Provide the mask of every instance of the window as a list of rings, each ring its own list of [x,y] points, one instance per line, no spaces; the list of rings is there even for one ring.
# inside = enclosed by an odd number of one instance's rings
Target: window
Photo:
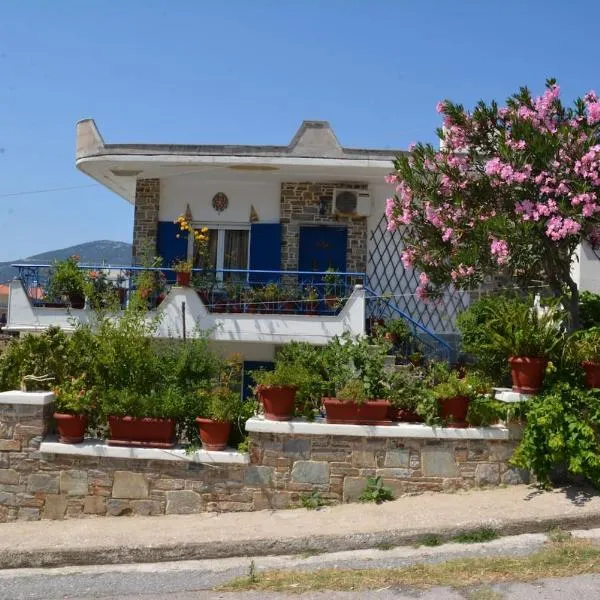
[[[204,264],[204,257],[196,257],[193,251],[193,243],[191,239],[188,250],[190,257],[194,255],[194,268],[208,268],[217,271],[217,279],[229,281],[233,279],[245,280],[247,277],[245,273],[223,273],[223,270],[235,269],[246,270],[248,266],[249,242],[249,228],[244,226],[209,226],[207,264]]]

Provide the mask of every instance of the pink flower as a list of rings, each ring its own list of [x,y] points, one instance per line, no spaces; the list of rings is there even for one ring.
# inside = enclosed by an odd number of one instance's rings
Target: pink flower
[[[453,233],[453,229],[451,228],[445,228],[443,231],[442,240],[445,242],[449,241],[452,237]]]
[[[507,242],[504,240],[499,240],[492,236],[491,239],[491,244],[490,248],[491,254],[499,265],[503,265],[508,261],[509,255],[509,248]]]
[[[398,175],[394,173],[385,176],[384,179],[387,184],[396,184],[398,181]]]
[[[554,241],[557,241],[565,238],[570,235],[575,235],[580,231],[581,225],[572,219],[558,216],[553,216],[546,222],[546,235]]]
[[[437,103],[435,107],[436,111],[436,112],[441,114],[444,110],[445,106],[445,101],[442,100]]]
[[[405,269],[411,268],[413,266],[415,254],[414,249],[406,248],[401,254],[401,261]]]

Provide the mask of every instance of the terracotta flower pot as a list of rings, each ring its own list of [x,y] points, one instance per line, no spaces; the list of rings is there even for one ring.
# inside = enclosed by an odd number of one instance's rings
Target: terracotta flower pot
[[[523,357],[510,357],[509,362],[511,366],[512,384],[512,390],[519,393],[532,394],[537,392],[541,389],[546,367],[548,363],[547,359]]]
[[[296,392],[296,388],[291,386],[260,386],[258,390],[259,400],[263,403],[265,416],[266,420],[283,421],[291,420],[293,416]]]
[[[110,445],[128,445],[148,447],[169,448],[174,446],[175,432],[175,420],[171,419],[155,418],[144,417],[138,418],[127,416],[122,417],[116,416],[108,416],[108,422],[110,437],[106,442]]]
[[[335,296],[328,296],[324,299],[326,304],[331,310],[335,310],[337,307],[339,299]]]
[[[600,388],[600,363],[597,363],[589,361],[585,361],[581,364],[585,372],[585,381],[586,387],[591,388]]]
[[[369,400],[361,404],[351,401],[343,401],[336,398],[323,398],[323,403],[325,410],[328,423],[338,423],[376,425],[384,425],[391,424],[389,417],[390,403],[386,400]]]
[[[458,428],[463,428],[468,426],[466,420],[470,399],[464,396],[455,396],[450,398],[439,399],[438,402],[440,406],[440,416],[447,421],[447,427]]]
[[[75,415],[63,413],[54,413],[54,419],[56,420],[58,432],[59,434],[58,441],[62,443],[73,444],[82,442],[87,428],[88,418],[84,415]]]
[[[198,417],[195,420],[198,425],[199,433],[203,448],[210,451],[219,451],[224,450],[227,446],[228,440],[231,430],[231,423]]]
[[[73,309],[83,309],[85,305],[85,298],[83,295],[79,294],[70,294],[69,296],[69,300],[70,304]]]
[[[423,423],[423,418],[414,411],[406,409],[400,408],[396,408],[390,405],[389,418],[394,421],[409,423]]]
[[[176,272],[176,284],[179,286],[185,287],[189,287],[190,286],[191,278],[191,272]]]

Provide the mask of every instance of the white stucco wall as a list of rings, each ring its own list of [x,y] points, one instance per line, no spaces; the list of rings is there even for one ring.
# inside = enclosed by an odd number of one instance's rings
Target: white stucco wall
[[[189,203],[194,221],[205,223],[249,223],[251,206],[255,209],[261,222],[278,222],[280,214],[280,181],[267,182],[206,179],[206,175],[192,174],[161,178],[161,197],[159,215],[160,221],[172,221],[185,211]],[[212,208],[212,198],[219,192],[225,193],[229,200],[228,208],[220,214]]]
[[[578,286],[581,291],[587,291],[600,293],[600,260],[593,251],[586,243],[578,247],[574,261],[572,265],[572,275]]]

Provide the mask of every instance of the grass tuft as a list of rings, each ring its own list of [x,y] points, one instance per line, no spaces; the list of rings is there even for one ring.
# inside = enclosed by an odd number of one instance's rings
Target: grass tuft
[[[497,531],[491,528],[485,527],[480,529],[459,534],[451,538],[451,541],[459,543],[479,543],[488,542],[496,539],[500,536]]]
[[[253,590],[300,593],[322,590],[337,590],[342,591],[378,589],[388,586],[397,587],[410,587],[420,589],[438,586],[447,586],[475,593],[477,589],[497,583],[519,581],[534,581],[542,578],[575,576],[592,573],[600,573],[600,548],[585,540],[569,540],[549,544],[538,552],[527,556],[511,557],[498,556],[458,559],[442,563],[428,564],[422,563],[403,568],[354,570],[328,569],[315,570],[311,572],[295,571],[273,571],[261,572],[260,577],[243,577],[232,581],[220,587],[218,591],[232,591]],[[476,600],[497,600],[489,596],[472,596]]]

